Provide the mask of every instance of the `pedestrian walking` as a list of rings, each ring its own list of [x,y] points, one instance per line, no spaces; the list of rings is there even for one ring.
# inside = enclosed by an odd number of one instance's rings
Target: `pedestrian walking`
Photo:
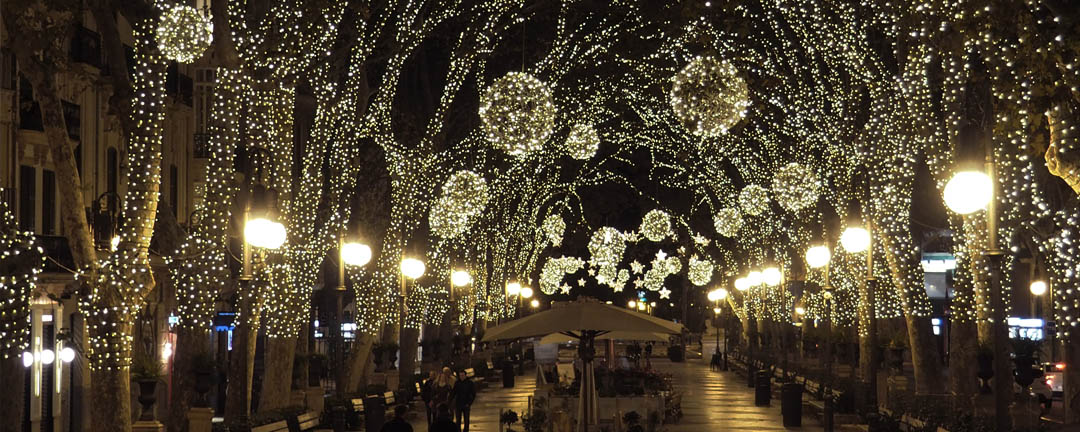
[[[434,394],[434,388],[438,375],[437,371],[431,370],[428,378],[421,384],[421,398],[424,404],[427,416],[427,423],[430,427],[434,419],[435,407],[433,404]]]
[[[475,384],[467,375],[464,371],[460,372],[458,381],[454,388],[454,394],[453,398],[455,407],[455,420],[461,427],[463,432],[469,431],[471,405],[475,401],[476,395],[476,389]]]
[[[455,383],[455,379],[450,368],[444,367],[441,374],[439,374],[433,387],[432,407],[437,407],[441,404],[446,404],[449,408],[451,400],[453,389]]]
[[[408,409],[407,405],[397,405],[394,410],[394,417],[388,422],[384,424],[380,430],[380,432],[413,432],[413,427],[404,419]]]
[[[653,351],[653,343],[650,341],[645,344],[645,349],[646,368],[651,370],[651,359]]]
[[[438,405],[436,419],[429,429],[429,432],[461,432],[461,427],[451,417],[450,408],[448,404],[443,403]]]

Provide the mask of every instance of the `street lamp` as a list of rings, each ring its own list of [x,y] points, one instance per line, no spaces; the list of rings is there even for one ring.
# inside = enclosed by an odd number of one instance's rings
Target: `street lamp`
[[[534,292],[532,288],[528,287],[522,287],[520,290],[520,297],[524,299],[529,299],[533,296]]]
[[[768,286],[778,286],[782,282],[783,278],[782,272],[776,267],[768,267],[762,271],[762,279],[764,283]]]
[[[366,265],[372,257],[372,251],[368,245],[356,242],[346,242],[344,233],[338,237],[339,264],[338,269],[338,284],[334,292],[335,314],[330,323],[333,340],[332,359],[337,370],[335,388],[339,396],[344,395],[345,386],[344,363],[344,351],[345,343],[342,329],[344,313],[344,300],[346,289],[346,274],[345,269],[347,265],[360,267]]]
[[[749,279],[745,277],[740,277],[742,278],[737,278],[734,282],[734,286],[737,291],[745,291],[751,287]]]
[[[869,231],[864,228],[852,226],[847,228],[841,235],[840,242],[844,249],[849,253],[859,253],[869,249],[871,242],[871,235]]]
[[[629,309],[636,309],[637,305],[637,302],[633,300],[629,300],[627,305]]]
[[[534,299],[530,302],[530,306],[534,309],[538,308],[540,305],[540,304],[539,300],[535,299]]]
[[[472,282],[472,278],[470,274],[466,271],[460,270],[456,270],[451,273],[451,284],[456,287],[463,287],[468,285]]]
[[[1041,296],[1045,294],[1048,290],[1048,284],[1044,281],[1039,280],[1031,283],[1030,287],[1030,291],[1032,295],[1037,296]]]
[[[821,268],[827,266],[831,258],[831,253],[828,247],[823,245],[817,245],[819,246],[814,246],[808,249],[806,253],[806,263],[811,268]]]
[[[943,196],[946,206],[954,212],[963,215],[967,215],[986,208],[993,196],[993,188],[992,179],[985,172],[976,170],[957,172],[947,183],[943,192]]]
[[[422,277],[426,269],[425,264],[420,260],[413,258],[404,258],[401,262],[400,267],[402,275],[414,280]]]
[[[520,283],[516,282],[511,282],[506,285],[506,292],[508,296],[516,296],[521,293],[522,287]]]
[[[763,283],[763,276],[762,272],[756,270],[751,272],[747,275],[746,279],[749,287],[752,287],[760,285]]]
[[[343,243],[341,247],[341,257],[343,262],[348,265],[357,266],[364,266],[369,262],[372,257],[372,252],[370,247],[364,244],[353,242]]]

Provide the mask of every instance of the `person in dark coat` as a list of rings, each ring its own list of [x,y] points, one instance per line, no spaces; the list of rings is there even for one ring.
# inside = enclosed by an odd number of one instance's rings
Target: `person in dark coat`
[[[463,432],[469,432],[469,427],[471,406],[476,397],[476,389],[475,384],[467,375],[463,370],[459,374],[459,379],[454,388],[454,394],[453,398],[456,410],[455,413],[455,419],[461,426]]]
[[[394,412],[394,418],[384,424],[380,431],[381,432],[413,432],[413,427],[404,419],[408,409],[406,405],[400,405],[395,407]]]
[[[427,415],[427,424],[431,425],[434,420],[434,409],[435,407],[433,403],[434,399],[434,388],[438,373],[433,370],[430,373],[429,378],[421,384],[421,398],[424,404]]]
[[[436,419],[429,429],[429,432],[461,432],[461,428],[451,417],[450,409],[448,404],[442,403],[437,406],[437,412]]]

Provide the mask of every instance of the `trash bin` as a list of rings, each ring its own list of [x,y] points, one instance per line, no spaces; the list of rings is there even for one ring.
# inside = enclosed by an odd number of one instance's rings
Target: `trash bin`
[[[823,420],[824,432],[834,432],[835,425],[834,420],[835,405],[833,397],[829,394],[825,396],[824,401]]]
[[[771,393],[771,381],[770,372],[767,370],[758,370],[756,373],[755,400],[755,406],[766,406],[770,405]]]
[[[384,400],[381,396],[373,395],[364,398],[364,416],[365,430],[370,431],[377,431],[381,430],[385,422],[385,416],[386,408]]]
[[[784,383],[781,389],[781,411],[783,419],[783,425],[786,427],[800,427],[802,414],[802,401],[803,385],[794,382]]]
[[[513,362],[509,360],[507,360],[503,363],[501,372],[503,380],[503,388],[513,388],[515,383],[515,370]]]

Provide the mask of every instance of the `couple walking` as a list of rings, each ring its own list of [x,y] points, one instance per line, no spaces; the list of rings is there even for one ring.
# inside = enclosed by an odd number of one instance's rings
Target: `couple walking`
[[[444,367],[440,374],[433,370],[428,378],[421,386],[421,397],[425,404],[427,413],[427,418],[430,432],[459,431],[468,432],[471,406],[476,396],[476,390],[475,385],[463,370],[456,379],[450,368]],[[453,409],[453,419],[451,419],[451,409]]]

